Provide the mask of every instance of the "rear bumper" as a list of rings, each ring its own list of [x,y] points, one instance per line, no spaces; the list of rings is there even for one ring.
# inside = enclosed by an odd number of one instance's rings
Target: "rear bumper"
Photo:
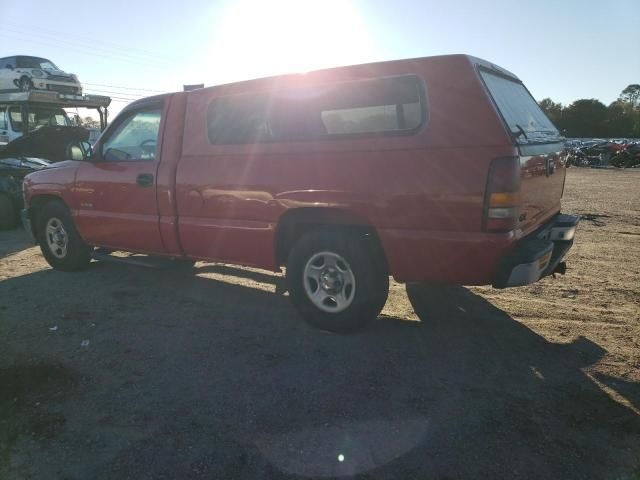
[[[557,271],[564,272],[564,268],[561,264],[565,256],[573,244],[576,228],[580,220],[580,216],[561,214],[555,217],[533,235],[518,242],[512,252],[500,260],[493,284],[494,288],[503,288],[528,285],[540,279]]]

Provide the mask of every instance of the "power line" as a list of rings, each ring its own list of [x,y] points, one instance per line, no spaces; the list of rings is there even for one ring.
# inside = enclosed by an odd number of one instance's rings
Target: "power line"
[[[25,29],[24,24],[3,18],[3,23],[6,27],[10,27],[16,29],[26,30],[29,35],[47,35],[59,39],[61,36],[65,38],[70,37],[74,37],[86,41],[86,37],[66,31],[65,32],[53,30],[47,27],[35,26],[30,25],[28,29]],[[120,50],[126,50],[127,52],[138,51],[142,55],[146,57],[152,56],[161,61],[166,62],[170,62],[173,60],[168,57],[152,51],[133,47],[130,45],[125,46],[106,41],[99,39],[91,39],[93,44],[101,44],[104,48]]]
[[[16,35],[25,37],[30,42],[55,46],[86,55],[96,56],[95,47],[89,46],[79,45],[74,42],[70,42],[62,38],[56,38],[52,40],[44,38],[48,33],[41,33],[31,30],[27,32],[10,25],[4,27],[0,32],[0,36],[11,37]],[[169,93],[164,91],[149,89],[100,84],[93,84],[82,81],[82,85],[86,85],[113,88],[127,91],[112,91],[94,88],[88,88],[93,92],[85,92],[90,94],[105,95],[110,96],[114,102],[123,103],[128,103],[137,100],[146,96],[144,92],[161,93]],[[130,55],[121,53],[122,52],[106,52],[113,56],[119,56],[123,58],[115,58],[115,60],[120,60],[138,64],[145,63],[146,59],[138,59]],[[131,51],[131,47],[126,47],[126,51]],[[35,35],[43,38],[33,38]],[[70,36],[66,32],[64,36]],[[3,23],[12,23],[6,22],[3,19]],[[10,33],[13,29],[13,35]],[[9,32],[4,31],[2,30],[9,30]],[[161,66],[157,64],[153,66]]]
[[[102,53],[96,50],[91,47],[86,47],[62,40],[58,39],[54,41],[46,39],[33,38],[33,34],[21,33],[11,33],[0,29],[0,36],[4,36],[8,38],[12,38],[16,35],[22,35],[24,38],[19,39],[48,46],[53,46],[77,53],[88,55],[95,58]],[[114,57],[121,57],[113,59],[147,67],[162,68],[166,68],[167,64],[152,63],[147,60],[126,55],[118,52],[102,52],[104,54]]]
[[[48,45],[53,45],[62,48],[83,53],[91,53],[94,57],[97,55],[108,55],[114,57],[120,57],[120,59],[138,64],[146,64],[147,66],[166,67],[169,63],[143,57],[139,57],[119,50],[118,51],[106,50],[104,48],[95,46],[78,44],[78,42],[67,40],[63,38],[48,37],[39,33],[16,30],[11,27],[7,27],[2,30],[7,30],[7,32],[14,36],[21,36],[30,41],[33,41]]]
[[[136,101],[145,97],[133,98],[124,97],[114,96],[108,96],[113,100],[118,100],[130,102]],[[95,95],[104,95],[101,93],[92,92],[88,94]]]
[[[137,96],[122,94],[118,94],[112,95],[107,92],[100,90],[95,90],[91,89],[84,92],[84,93],[88,95],[97,95],[108,96],[111,98],[116,98],[132,100],[136,100],[141,99],[146,97],[142,96]]]
[[[120,97],[127,98],[133,98],[137,99],[146,97],[146,95],[142,94],[129,93],[125,92],[113,92],[99,88],[88,87],[83,89],[86,93],[93,92],[93,94],[106,95],[113,94]]]
[[[158,93],[162,94],[163,93],[169,93],[171,92],[150,89],[140,88],[128,87],[111,85],[103,84],[92,83],[86,82],[82,82],[83,85],[87,85],[94,86],[111,88],[129,90],[133,90],[149,92]]]
[[[143,98],[150,96],[150,95],[141,94],[137,93],[131,93],[119,91],[113,91],[96,88],[92,88],[90,87],[85,90],[98,91],[100,91],[99,95],[100,94],[108,94],[106,95],[114,94],[117,96]]]
[[[85,54],[95,56],[95,52],[91,46],[78,45],[76,42],[69,42],[63,38],[59,38],[56,34],[54,42],[68,43],[61,48],[63,48]],[[130,87],[82,82],[83,85],[87,85],[94,86],[112,88],[130,91],[136,91],[132,94],[142,95],[141,92],[164,93],[170,92],[151,89]],[[9,23],[8,28],[14,28],[18,35],[26,36],[29,41],[34,41],[37,43],[45,43],[46,40],[34,39],[32,35],[51,35],[44,32],[29,30],[28,32],[17,29],[10,24],[19,25],[13,22],[3,20],[3,23]],[[109,54],[123,57],[122,60],[132,62],[139,64],[147,59],[138,59],[119,51]],[[118,47],[125,48],[129,52],[133,49],[130,47]],[[47,39],[45,44],[49,45],[53,43]],[[128,92],[108,92],[113,93],[122,94]],[[66,31],[63,35],[70,36]],[[4,33],[0,29],[0,36]],[[80,38],[78,35],[70,35]],[[12,35],[4,34],[6,36],[9,37]],[[141,52],[144,50],[136,49]],[[38,26],[38,30],[42,30]],[[106,44],[106,42],[101,43]]]

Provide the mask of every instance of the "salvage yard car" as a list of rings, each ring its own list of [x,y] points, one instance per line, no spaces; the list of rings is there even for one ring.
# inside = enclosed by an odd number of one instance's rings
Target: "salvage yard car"
[[[30,56],[20,55],[16,56],[0,58],[0,92],[20,91],[26,92],[34,89],[52,91],[60,93],[82,95],[82,87],[76,75],[65,72],[60,69],[51,61],[43,58]]]
[[[49,265],[66,272],[87,267],[95,247],[185,259],[224,262],[275,270],[285,266],[290,299],[311,324],[330,331],[352,332],[378,316],[388,296],[389,274],[400,282],[507,287],[526,285],[565,268],[564,257],[571,246],[579,217],[560,213],[565,180],[564,141],[517,76],[491,63],[463,54],[342,67],[297,75],[280,76],[146,98],[128,105],[103,133],[86,160],[60,163],[25,177],[23,222],[32,230]]]
[[[0,93],[0,147],[5,144],[44,126],[68,126],[73,125],[64,108],[85,108],[95,110],[99,115],[101,131],[106,127],[107,117],[107,108],[111,102],[111,97],[95,95],[80,95],[60,94],[55,92],[31,91],[28,92]]]
[[[22,179],[29,173],[44,168],[50,164],[48,161],[36,158],[0,158],[0,230],[13,228],[19,221],[20,211],[23,205],[22,186]]]
[[[2,103],[2,95],[0,95],[0,144],[10,142],[20,137],[24,134],[24,130],[22,109],[20,105],[11,105]],[[71,121],[64,110],[60,107],[44,105],[35,105],[31,107],[27,117],[31,128],[36,128],[44,126],[71,126]]]
[[[30,172],[44,168],[54,162],[61,161],[68,159],[82,160],[90,146],[88,142],[89,131],[81,127],[63,126],[43,126],[13,141],[0,149],[0,230],[13,228],[18,222],[23,204],[22,187],[22,179]]]

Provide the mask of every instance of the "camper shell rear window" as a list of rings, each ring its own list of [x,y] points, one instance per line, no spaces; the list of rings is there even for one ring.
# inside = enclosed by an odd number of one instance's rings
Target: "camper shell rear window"
[[[560,135],[557,129],[547,117],[525,86],[518,80],[480,68],[480,74],[488,91],[508,128],[519,143],[526,143],[550,141],[557,141]]]

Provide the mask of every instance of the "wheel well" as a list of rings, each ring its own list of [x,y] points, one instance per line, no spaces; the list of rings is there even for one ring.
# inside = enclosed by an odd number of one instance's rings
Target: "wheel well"
[[[388,271],[386,256],[375,227],[355,217],[345,210],[329,208],[313,208],[295,209],[288,211],[279,219],[276,231],[275,255],[277,265],[285,265],[290,252],[295,243],[306,233],[317,230],[337,230],[362,236],[367,242],[372,254],[381,261],[381,265]]]
[[[31,227],[35,237],[37,234],[37,217],[40,211],[44,206],[46,204],[52,202],[57,202],[62,203],[66,208],[66,203],[60,197],[53,195],[38,195],[30,199],[30,207],[29,214],[31,222]]]

